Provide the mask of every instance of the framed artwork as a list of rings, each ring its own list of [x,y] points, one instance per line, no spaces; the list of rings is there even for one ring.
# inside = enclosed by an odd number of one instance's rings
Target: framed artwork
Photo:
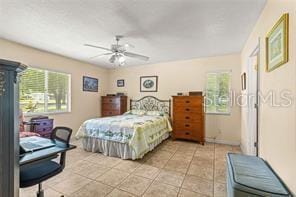
[[[124,87],[125,85],[124,80],[122,79],[118,80],[117,81],[117,87]]]
[[[288,62],[288,41],[289,19],[289,15],[286,13],[281,17],[268,34],[266,38],[266,71],[269,72]]]
[[[140,92],[157,92],[158,90],[158,76],[141,76],[140,79]]]
[[[83,77],[83,91],[96,92],[98,92],[99,80],[95,78],[84,76]]]
[[[246,73],[244,72],[241,76],[241,78],[242,90],[246,90]]]

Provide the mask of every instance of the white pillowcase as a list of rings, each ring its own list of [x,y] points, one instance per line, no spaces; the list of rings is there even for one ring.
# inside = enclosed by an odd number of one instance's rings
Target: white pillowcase
[[[139,115],[145,115],[146,111],[142,110],[131,110],[125,113],[126,114]]]
[[[163,116],[164,114],[164,112],[158,111],[148,111],[147,110],[146,115],[155,116]]]

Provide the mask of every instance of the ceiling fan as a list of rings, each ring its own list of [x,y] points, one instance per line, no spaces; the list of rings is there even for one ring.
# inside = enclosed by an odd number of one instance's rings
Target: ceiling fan
[[[92,58],[96,58],[101,56],[110,55],[109,62],[112,63],[119,64],[117,65],[121,66],[125,65],[126,61],[126,57],[128,57],[135,58],[140,60],[147,61],[149,60],[149,57],[146,56],[133,53],[127,51],[127,48],[134,48],[134,46],[127,43],[128,44],[119,44],[119,41],[124,37],[121,35],[117,35],[115,36],[116,44],[112,44],[110,49],[108,48],[103,47],[89,44],[84,44],[84,46],[92,47],[102,49],[110,52],[101,54],[91,57]]]

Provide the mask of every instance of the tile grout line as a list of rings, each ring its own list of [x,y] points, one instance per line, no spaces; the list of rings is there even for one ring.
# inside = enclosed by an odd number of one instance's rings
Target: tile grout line
[[[133,196],[134,196],[136,195],[131,193],[116,187],[115,186],[114,190],[112,190],[109,194],[112,192],[116,189],[129,194]]]
[[[178,144],[178,147],[171,156],[166,163],[163,168],[161,168],[159,173],[158,174],[153,180],[152,182],[143,194],[144,195],[151,186],[153,182],[157,181],[156,180],[159,176],[161,172],[162,171],[166,169],[164,169],[167,164],[173,157],[176,153],[180,146]],[[179,195],[179,191],[180,189],[181,188],[177,187],[178,188],[177,197]],[[163,184],[165,184],[164,182]],[[169,185],[168,183],[167,185]]]
[[[97,178],[108,172],[108,171],[112,169],[113,168],[110,168],[105,172],[98,176],[94,179],[88,177],[84,175],[78,174],[77,172],[73,171],[73,166],[72,166],[67,170],[69,170],[76,175],[80,176],[89,180],[90,182],[85,185],[76,191],[72,193],[71,194],[71,195],[77,192],[78,192],[88,185],[89,185],[94,182],[96,182],[102,184],[106,186],[112,187],[112,189],[108,194],[112,192],[113,191],[115,187],[101,182],[95,179]],[[66,196],[69,195],[62,192],[58,191],[51,186],[47,186],[57,192]],[[90,161],[88,161],[94,165],[94,164],[96,165],[100,165],[98,164]],[[65,178],[65,180],[61,180],[58,184],[66,180]],[[101,167],[108,168],[104,166],[103,166]],[[84,159],[81,161],[85,161]],[[89,157],[92,155],[88,156]]]
[[[160,183],[177,188],[178,189],[177,193],[178,197],[181,193],[182,188],[184,184],[186,176],[191,175],[187,173],[189,173],[190,167],[193,163],[193,159],[198,149],[198,146],[195,147],[193,154],[190,158],[191,158],[186,170],[185,174],[178,171],[165,169],[168,162],[173,161],[172,159],[178,152],[183,146],[180,144],[178,144],[176,149],[172,152],[165,150],[158,149],[165,152],[170,153],[170,156],[161,168],[157,167],[147,164],[139,162],[139,165],[132,169],[128,174],[118,185],[114,186],[108,185],[95,179],[104,175],[113,169],[119,171],[123,170],[115,168],[124,162],[124,160],[119,161],[119,162],[111,167],[106,167],[92,161],[87,160],[91,157],[96,155],[99,153],[93,153],[90,155],[83,157],[82,161],[90,162],[93,165],[100,166],[107,169],[107,170],[95,178],[90,178],[85,175],[77,173],[73,171],[75,164],[80,161],[73,160],[73,166],[71,165],[68,169],[71,173],[75,174],[84,178],[88,179],[90,182],[71,194],[72,195],[80,191],[87,186],[95,182],[111,187],[111,191],[106,194],[107,196],[116,189],[127,193],[132,195],[136,195],[129,192],[119,188],[122,183],[130,177],[133,176],[144,178],[151,181],[146,188],[142,194],[143,195],[151,188],[152,184],[158,181],[157,179],[160,175],[161,171],[165,171],[166,170],[176,172],[184,175],[180,187],[167,183],[160,181]],[[152,179],[144,177],[133,173],[143,165],[147,165],[159,169],[159,170]],[[213,178],[212,183],[213,187],[212,192],[213,197],[215,194],[215,185],[216,181],[215,180],[216,162],[217,154],[221,152],[218,150],[219,146],[215,143],[213,143],[213,150],[214,154],[213,161]],[[46,188],[51,189],[57,193],[67,195],[62,192],[58,191],[52,186],[48,185]],[[231,146],[231,150],[226,152],[232,152],[236,151],[234,146]],[[188,150],[191,149],[191,146],[187,146]],[[65,180],[60,180],[62,181],[58,181],[58,184],[64,181]],[[195,193],[200,194],[200,193],[188,190]],[[222,146],[221,150],[224,151],[224,149]],[[219,180],[216,182],[220,184]],[[186,154],[186,148],[184,150]],[[186,145],[184,143],[184,148]],[[104,157],[100,159],[105,159]],[[221,184],[226,184],[221,182]],[[73,156],[76,158],[76,155]],[[182,156],[182,151],[181,154]]]
[[[155,181],[155,179],[153,179],[149,185],[141,195],[142,196],[146,193],[151,186]]]
[[[162,169],[161,167],[159,174],[154,178],[149,186],[148,188],[147,186],[147,188],[143,194],[144,195],[151,186],[156,180],[159,176],[162,170],[164,170],[164,168],[167,164],[173,157],[176,153],[180,146],[178,144],[178,147],[171,156],[166,163]],[[179,194],[180,189],[178,186],[177,189],[178,187],[177,197]],[[172,186],[174,185],[167,184],[166,185]],[[163,184],[166,184],[162,182],[160,182]]]
[[[184,176],[180,187],[178,192],[177,196],[179,196],[181,190],[186,177],[186,175],[187,175],[192,162],[194,156],[197,150],[197,146],[192,157],[189,163],[189,165],[185,173],[185,176]]]
[[[151,185],[154,180],[153,180],[143,177],[132,174],[130,174],[126,177],[125,178],[125,179],[120,182],[116,187],[116,188],[121,190],[122,191],[127,192],[133,195],[134,196],[136,195],[134,194],[133,194],[120,188],[119,188],[122,183],[130,177],[131,177],[131,175],[141,178],[144,178],[150,180],[148,181],[152,181],[151,182],[142,195],[139,196],[142,196]],[[138,196],[137,194],[136,196]]]
[[[129,177],[134,176],[147,179],[150,180],[151,180],[151,182],[142,195],[145,194],[145,193],[150,187],[155,180],[159,175],[159,173],[156,177],[155,175],[155,178],[151,179],[144,177],[133,174],[134,171],[138,168],[144,164],[146,163],[144,162],[145,163],[141,164],[135,169],[126,177],[116,186],[115,187],[115,188],[125,192],[127,192],[127,191],[124,190],[119,188],[122,183],[129,178]],[[164,167],[171,158],[174,154],[174,152],[172,155],[164,165]],[[116,166],[120,164],[118,164],[114,166],[113,165],[112,169],[116,169],[117,168],[113,168]],[[160,171],[164,168],[159,168],[160,170]],[[169,151],[164,151],[167,152]],[[127,193],[129,193],[132,194],[129,192]],[[153,165],[152,167],[154,167]],[[134,195],[133,193],[132,195]]]
[[[197,177],[197,178],[211,182],[212,182],[212,186],[214,184],[213,181],[215,180],[211,180],[202,178],[195,175],[188,174],[189,168],[188,169],[186,175]],[[195,191],[187,190],[197,194],[204,195],[206,195]],[[214,144],[214,148],[213,153],[215,150],[215,143],[212,144]],[[182,183],[182,185],[183,187],[184,180]],[[198,148],[197,148],[195,152],[196,152]],[[192,162],[193,161],[191,161],[190,166]],[[212,193],[213,195],[213,191],[212,189]],[[194,153],[193,158],[195,155]],[[185,181],[185,176],[184,179]],[[213,157],[212,159],[214,159]],[[212,168],[214,168],[213,166]],[[214,179],[214,177],[212,178]],[[182,190],[182,186],[181,188]]]

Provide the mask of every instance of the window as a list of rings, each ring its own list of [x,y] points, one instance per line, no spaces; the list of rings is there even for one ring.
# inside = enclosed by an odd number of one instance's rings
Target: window
[[[229,114],[230,112],[230,87],[231,75],[231,71],[219,71],[215,72],[211,72],[207,73],[206,86],[206,111],[207,113],[220,114]]]
[[[24,113],[29,114],[59,113],[60,112],[70,112],[70,85],[71,75],[67,74],[45,70],[32,68],[28,68],[21,76],[20,87],[20,107]]]

